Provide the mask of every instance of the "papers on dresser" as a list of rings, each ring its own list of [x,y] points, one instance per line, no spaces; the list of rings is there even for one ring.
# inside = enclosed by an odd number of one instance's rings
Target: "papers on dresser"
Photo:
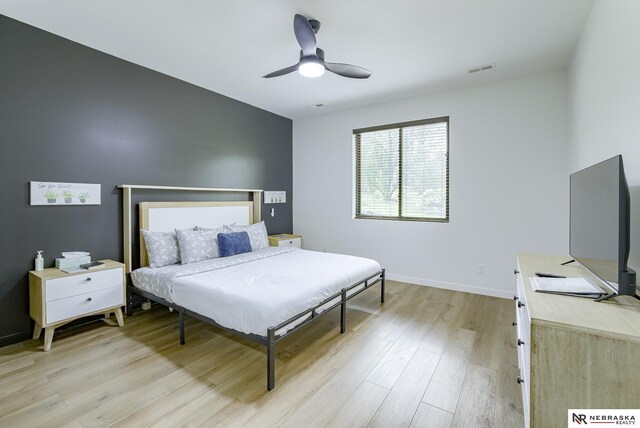
[[[598,297],[605,293],[601,288],[597,286],[591,281],[585,278],[552,278],[530,277],[530,282],[534,291],[538,292],[569,295],[581,297]]]
[[[82,268],[78,266],[72,266],[65,268],[61,268],[60,270],[65,273],[70,273],[87,272],[87,269]]]

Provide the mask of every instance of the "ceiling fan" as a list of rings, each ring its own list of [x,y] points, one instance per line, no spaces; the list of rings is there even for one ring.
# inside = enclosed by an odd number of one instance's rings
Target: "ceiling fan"
[[[316,20],[310,20],[300,14],[296,14],[294,18],[294,32],[297,40],[301,48],[300,55],[300,60],[297,64],[272,72],[262,77],[265,78],[272,78],[288,74],[297,70],[300,74],[306,77],[319,77],[327,70],[341,76],[350,78],[361,79],[365,79],[371,76],[372,72],[364,68],[348,64],[324,62],[324,51],[317,47],[315,34],[320,30],[320,22]]]

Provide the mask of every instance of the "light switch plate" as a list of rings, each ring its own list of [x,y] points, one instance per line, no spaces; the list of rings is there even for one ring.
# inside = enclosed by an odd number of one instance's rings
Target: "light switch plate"
[[[264,191],[264,204],[286,203],[286,191]]]

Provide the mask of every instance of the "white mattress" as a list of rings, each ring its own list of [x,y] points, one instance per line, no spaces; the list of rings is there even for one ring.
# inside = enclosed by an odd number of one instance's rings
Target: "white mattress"
[[[307,309],[316,305],[342,289],[382,270],[377,262],[365,258],[289,248],[275,247],[253,252],[253,256],[243,255],[214,260],[200,267],[190,266],[188,274],[175,273],[181,269],[169,267],[164,274],[158,269],[147,269],[142,275],[138,270],[131,274],[135,285],[158,295],[158,284],[164,282],[160,297],[214,320],[221,325],[241,332],[266,336],[268,328],[275,326]],[[278,335],[286,332],[287,328],[278,331]],[[146,282],[140,279],[146,276]]]

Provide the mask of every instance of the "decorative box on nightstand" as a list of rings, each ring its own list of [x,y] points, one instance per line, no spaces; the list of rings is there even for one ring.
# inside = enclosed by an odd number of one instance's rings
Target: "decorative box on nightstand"
[[[270,246],[293,246],[301,249],[301,236],[292,234],[279,234],[275,235],[269,235],[269,242]]]
[[[125,303],[125,287],[124,264],[110,260],[101,260],[106,264],[100,268],[68,274],[54,268],[29,272],[30,317],[35,321],[35,325],[33,339],[39,339],[43,327],[45,330],[44,351],[49,351],[51,345],[55,328],[74,320],[85,316],[103,314],[107,316],[114,312],[119,325],[124,326],[122,308]]]

